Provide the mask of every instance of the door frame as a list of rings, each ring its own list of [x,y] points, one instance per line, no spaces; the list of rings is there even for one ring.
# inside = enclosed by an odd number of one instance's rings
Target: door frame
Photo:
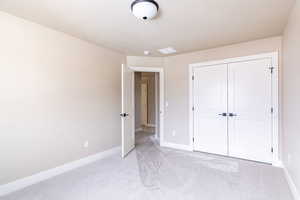
[[[194,70],[195,68],[204,67],[215,65],[226,64],[241,62],[267,58],[271,59],[271,66],[267,67],[273,68],[272,85],[272,98],[271,102],[273,110],[272,121],[272,142],[273,150],[272,165],[277,166],[281,166],[281,163],[279,155],[279,126],[281,127],[279,123],[279,118],[280,114],[279,107],[279,66],[279,60],[278,52],[270,52],[272,53],[267,53],[248,56],[238,57],[220,60],[204,62],[191,64],[189,66],[189,78],[188,76],[189,82],[189,128],[190,144],[190,148],[194,150],[194,122],[193,109],[194,105],[193,94],[193,84]]]
[[[158,137],[158,129],[159,131],[159,142],[161,146],[164,142],[164,97],[164,72],[163,68],[149,67],[145,67],[129,66],[129,68],[133,70],[135,72],[155,72],[159,73],[159,86],[155,86],[155,89],[159,88],[159,107],[158,111],[159,113],[160,114],[156,113],[155,116],[159,116],[159,130],[157,125],[156,123],[155,131],[156,129],[155,136],[156,140]],[[134,73],[133,75],[133,81],[132,85],[133,89],[133,95],[135,95],[135,91],[134,82],[135,84]],[[133,112],[133,120],[134,126],[132,127],[135,127],[135,109]],[[135,98],[133,98],[133,106],[135,103]],[[155,94],[157,94],[157,91],[155,91]],[[155,112],[157,112],[157,108],[156,110]],[[157,99],[156,96],[155,99]],[[155,103],[157,103],[156,100]],[[158,105],[154,106],[157,107],[157,106]],[[155,83],[156,85],[156,80]]]

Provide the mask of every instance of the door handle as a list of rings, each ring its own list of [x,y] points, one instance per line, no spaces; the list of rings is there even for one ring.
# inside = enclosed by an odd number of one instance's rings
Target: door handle
[[[231,113],[229,113],[229,117],[233,117],[237,116],[237,114]]]
[[[126,117],[130,115],[127,113],[121,113],[120,116],[122,117]]]
[[[227,115],[227,113],[220,113],[222,114],[217,114],[224,117],[228,116]]]

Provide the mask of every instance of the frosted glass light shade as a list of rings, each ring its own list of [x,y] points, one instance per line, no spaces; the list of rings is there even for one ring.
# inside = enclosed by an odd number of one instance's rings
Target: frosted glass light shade
[[[149,0],[137,0],[133,2],[131,6],[131,10],[134,16],[138,18],[139,19],[147,20],[152,19],[157,15],[158,11],[158,5],[156,2]]]

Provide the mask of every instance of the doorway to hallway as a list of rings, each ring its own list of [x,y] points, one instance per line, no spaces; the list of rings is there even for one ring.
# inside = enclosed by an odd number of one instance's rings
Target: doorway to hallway
[[[159,96],[157,91],[159,87],[158,76],[160,75],[156,72],[134,72],[134,82],[135,88],[134,92],[135,112],[135,136],[140,132],[146,132],[155,134],[155,138],[158,139],[159,137],[159,132],[155,130],[158,124],[159,102]]]
[[[160,144],[163,138],[163,127],[164,123],[163,119],[164,111],[164,104],[163,93],[164,91],[163,68],[137,67],[128,67],[124,65],[122,67],[122,111],[121,115],[122,119],[122,157],[124,157],[135,148],[136,141],[135,140],[136,134],[141,132],[145,133],[146,132],[152,134],[155,140]]]

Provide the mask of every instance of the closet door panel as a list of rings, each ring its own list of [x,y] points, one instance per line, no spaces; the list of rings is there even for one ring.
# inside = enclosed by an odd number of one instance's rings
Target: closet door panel
[[[248,61],[230,64],[228,66],[228,112],[233,114],[228,119],[229,153],[230,156],[252,160],[270,163],[272,160],[271,146],[272,136],[272,127],[271,102],[272,96],[271,91],[272,83],[270,69],[269,69],[271,61],[270,59],[263,59],[259,60]]]
[[[227,155],[228,153],[227,126],[227,117],[222,115],[222,113],[227,113],[227,64],[223,65],[219,65],[197,68],[194,69],[194,96],[194,149],[198,151],[207,152],[216,154]]]

